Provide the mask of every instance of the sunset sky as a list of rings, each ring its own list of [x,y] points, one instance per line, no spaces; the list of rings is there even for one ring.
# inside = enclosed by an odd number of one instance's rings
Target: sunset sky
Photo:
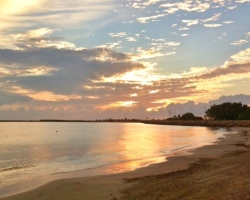
[[[250,0],[105,0],[0,0],[0,119],[93,119],[133,117],[137,118],[150,117],[166,117],[174,110],[168,110],[169,105],[178,105],[179,113],[185,112],[180,105],[192,102],[189,108],[191,112],[196,104],[203,102],[204,111],[208,102],[224,96],[232,96],[243,94],[246,101],[250,100]]]

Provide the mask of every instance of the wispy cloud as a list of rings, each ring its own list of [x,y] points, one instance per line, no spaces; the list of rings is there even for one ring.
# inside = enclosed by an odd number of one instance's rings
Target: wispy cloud
[[[162,1],[163,0],[148,0],[142,4],[145,6],[148,6],[154,4],[155,4]]]
[[[12,43],[12,45],[19,49],[32,48],[37,47],[41,47],[41,48],[45,47],[49,47],[64,48],[72,49],[76,48],[75,44],[65,41],[61,40],[61,38],[48,38],[48,36],[52,34],[54,31],[54,30],[47,28],[42,28],[38,29],[32,30],[22,33],[14,34],[11,35],[13,45]]]
[[[86,23],[92,20],[97,19],[111,11],[115,8],[111,0],[99,0],[94,2],[90,0],[82,1],[62,1],[56,0],[52,1],[44,0],[25,1],[6,0],[1,5],[0,19],[2,23],[1,24],[0,29],[10,28],[17,27],[25,26],[29,25],[29,26],[33,25],[38,22],[44,26],[52,25],[55,27],[62,27],[66,28],[70,23],[71,27],[82,24],[87,25]],[[68,20],[61,20],[66,19]]]
[[[135,105],[139,102],[133,101],[118,101],[116,102],[110,103],[110,104],[98,107],[99,108],[102,110],[115,109],[115,108],[124,107],[128,107],[126,108],[137,106]]]
[[[166,14],[157,14],[159,15],[155,15],[146,17],[140,17],[136,19],[141,23],[149,23],[149,21],[152,21],[162,17],[166,16]]]
[[[173,46],[179,46],[180,44],[180,42],[167,42],[163,44],[166,44],[164,45]]]
[[[9,92],[15,94],[20,94],[18,95],[29,97],[33,99],[33,100],[44,101],[56,102],[61,101],[65,101],[81,99],[81,96],[75,95],[65,95],[55,94],[54,92],[46,91],[37,91],[26,89],[24,89],[18,86],[13,86],[15,87],[10,88]]]
[[[202,3],[198,1],[194,3],[195,2],[191,2],[187,1],[185,2],[175,3],[171,3],[163,4],[159,7],[161,7],[166,9],[165,12],[172,14],[178,11],[183,10],[181,11],[194,12],[204,12],[210,8],[210,4],[206,3]]]
[[[186,24],[188,26],[190,26],[198,24],[198,23],[201,21],[197,19],[195,20],[182,20],[182,22]]]
[[[138,41],[133,37],[127,37],[126,40],[130,42],[133,42]]]
[[[233,21],[227,21],[223,22],[223,24],[233,24],[235,22]]]
[[[223,25],[221,24],[204,24],[204,27],[210,28],[214,28],[221,27]]]
[[[121,37],[119,38],[125,37],[129,34],[125,32],[119,32],[117,33],[110,33],[109,35],[112,37]]]
[[[180,27],[179,30],[181,31],[185,31],[191,29],[187,27]]]
[[[244,40],[237,40],[239,41],[235,41],[230,44],[232,45],[236,45],[234,46],[245,44],[249,42],[250,41]]]
[[[222,13],[217,13],[219,14],[216,14],[210,18],[204,20],[202,21],[206,23],[207,22],[216,21],[220,18],[221,14]]]
[[[157,48],[144,49],[140,47],[138,48],[137,49],[137,53],[132,55],[131,58],[131,59],[135,61],[154,58],[165,56],[173,55],[177,52],[164,52],[164,53],[157,50]],[[177,43],[172,43],[172,46],[176,46],[180,44]],[[158,45],[157,43],[156,45]]]
[[[249,0],[236,0],[236,3],[245,3],[250,2]]]

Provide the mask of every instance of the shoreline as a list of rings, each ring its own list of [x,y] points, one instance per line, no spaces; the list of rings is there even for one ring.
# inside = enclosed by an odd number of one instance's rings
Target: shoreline
[[[203,163],[202,159],[213,160],[219,160],[227,154],[239,151],[244,151],[246,147],[250,145],[250,128],[233,128],[231,129],[238,132],[236,134],[228,135],[225,138],[218,141],[211,145],[201,147],[191,150],[189,155],[185,155],[168,157],[166,162],[153,164],[146,167],[140,168],[133,171],[120,173],[85,177],[80,177],[55,180],[35,189],[22,193],[11,196],[0,198],[1,200],[34,199],[34,200],[39,199],[80,199],[84,198],[89,199],[102,199],[106,200],[124,198],[124,191],[128,194],[132,195],[136,193],[133,189],[134,185],[144,181],[145,177],[162,176],[173,173],[179,173],[191,169],[199,163]],[[143,185],[139,187],[143,189]]]

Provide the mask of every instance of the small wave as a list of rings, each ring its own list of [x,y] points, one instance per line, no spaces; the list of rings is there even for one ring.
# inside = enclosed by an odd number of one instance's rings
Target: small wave
[[[189,145],[181,147],[171,149],[170,153],[171,152],[172,152],[184,149],[194,146],[192,145]]]
[[[74,172],[85,171],[89,170],[98,169],[104,167],[120,164],[123,164],[133,162],[138,162],[146,160],[161,158],[165,158],[163,160],[165,159],[166,155],[158,155],[154,156],[146,157],[143,158],[133,159],[114,162],[102,164],[100,165],[93,166],[80,169],[73,170],[67,171],[63,171],[50,174],[50,175],[65,174]],[[156,162],[151,162],[152,164]]]
[[[22,166],[15,166],[6,168],[0,169],[0,173],[3,172],[13,171],[17,170],[26,169],[26,168],[35,167],[32,165],[26,165]]]

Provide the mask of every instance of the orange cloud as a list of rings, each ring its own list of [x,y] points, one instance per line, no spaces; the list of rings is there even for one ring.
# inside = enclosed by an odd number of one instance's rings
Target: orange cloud
[[[42,101],[48,101],[52,102],[65,101],[81,99],[81,97],[77,95],[61,95],[53,93],[54,92],[44,91],[40,92],[32,90],[24,89],[20,87],[12,87],[11,90],[11,92],[15,94],[19,94],[25,96],[27,96],[35,100]]]
[[[102,106],[96,107],[102,110],[115,109],[113,108],[125,107],[127,108],[137,106],[135,105],[139,102],[131,101],[116,101],[118,102],[114,102],[110,104]]]

